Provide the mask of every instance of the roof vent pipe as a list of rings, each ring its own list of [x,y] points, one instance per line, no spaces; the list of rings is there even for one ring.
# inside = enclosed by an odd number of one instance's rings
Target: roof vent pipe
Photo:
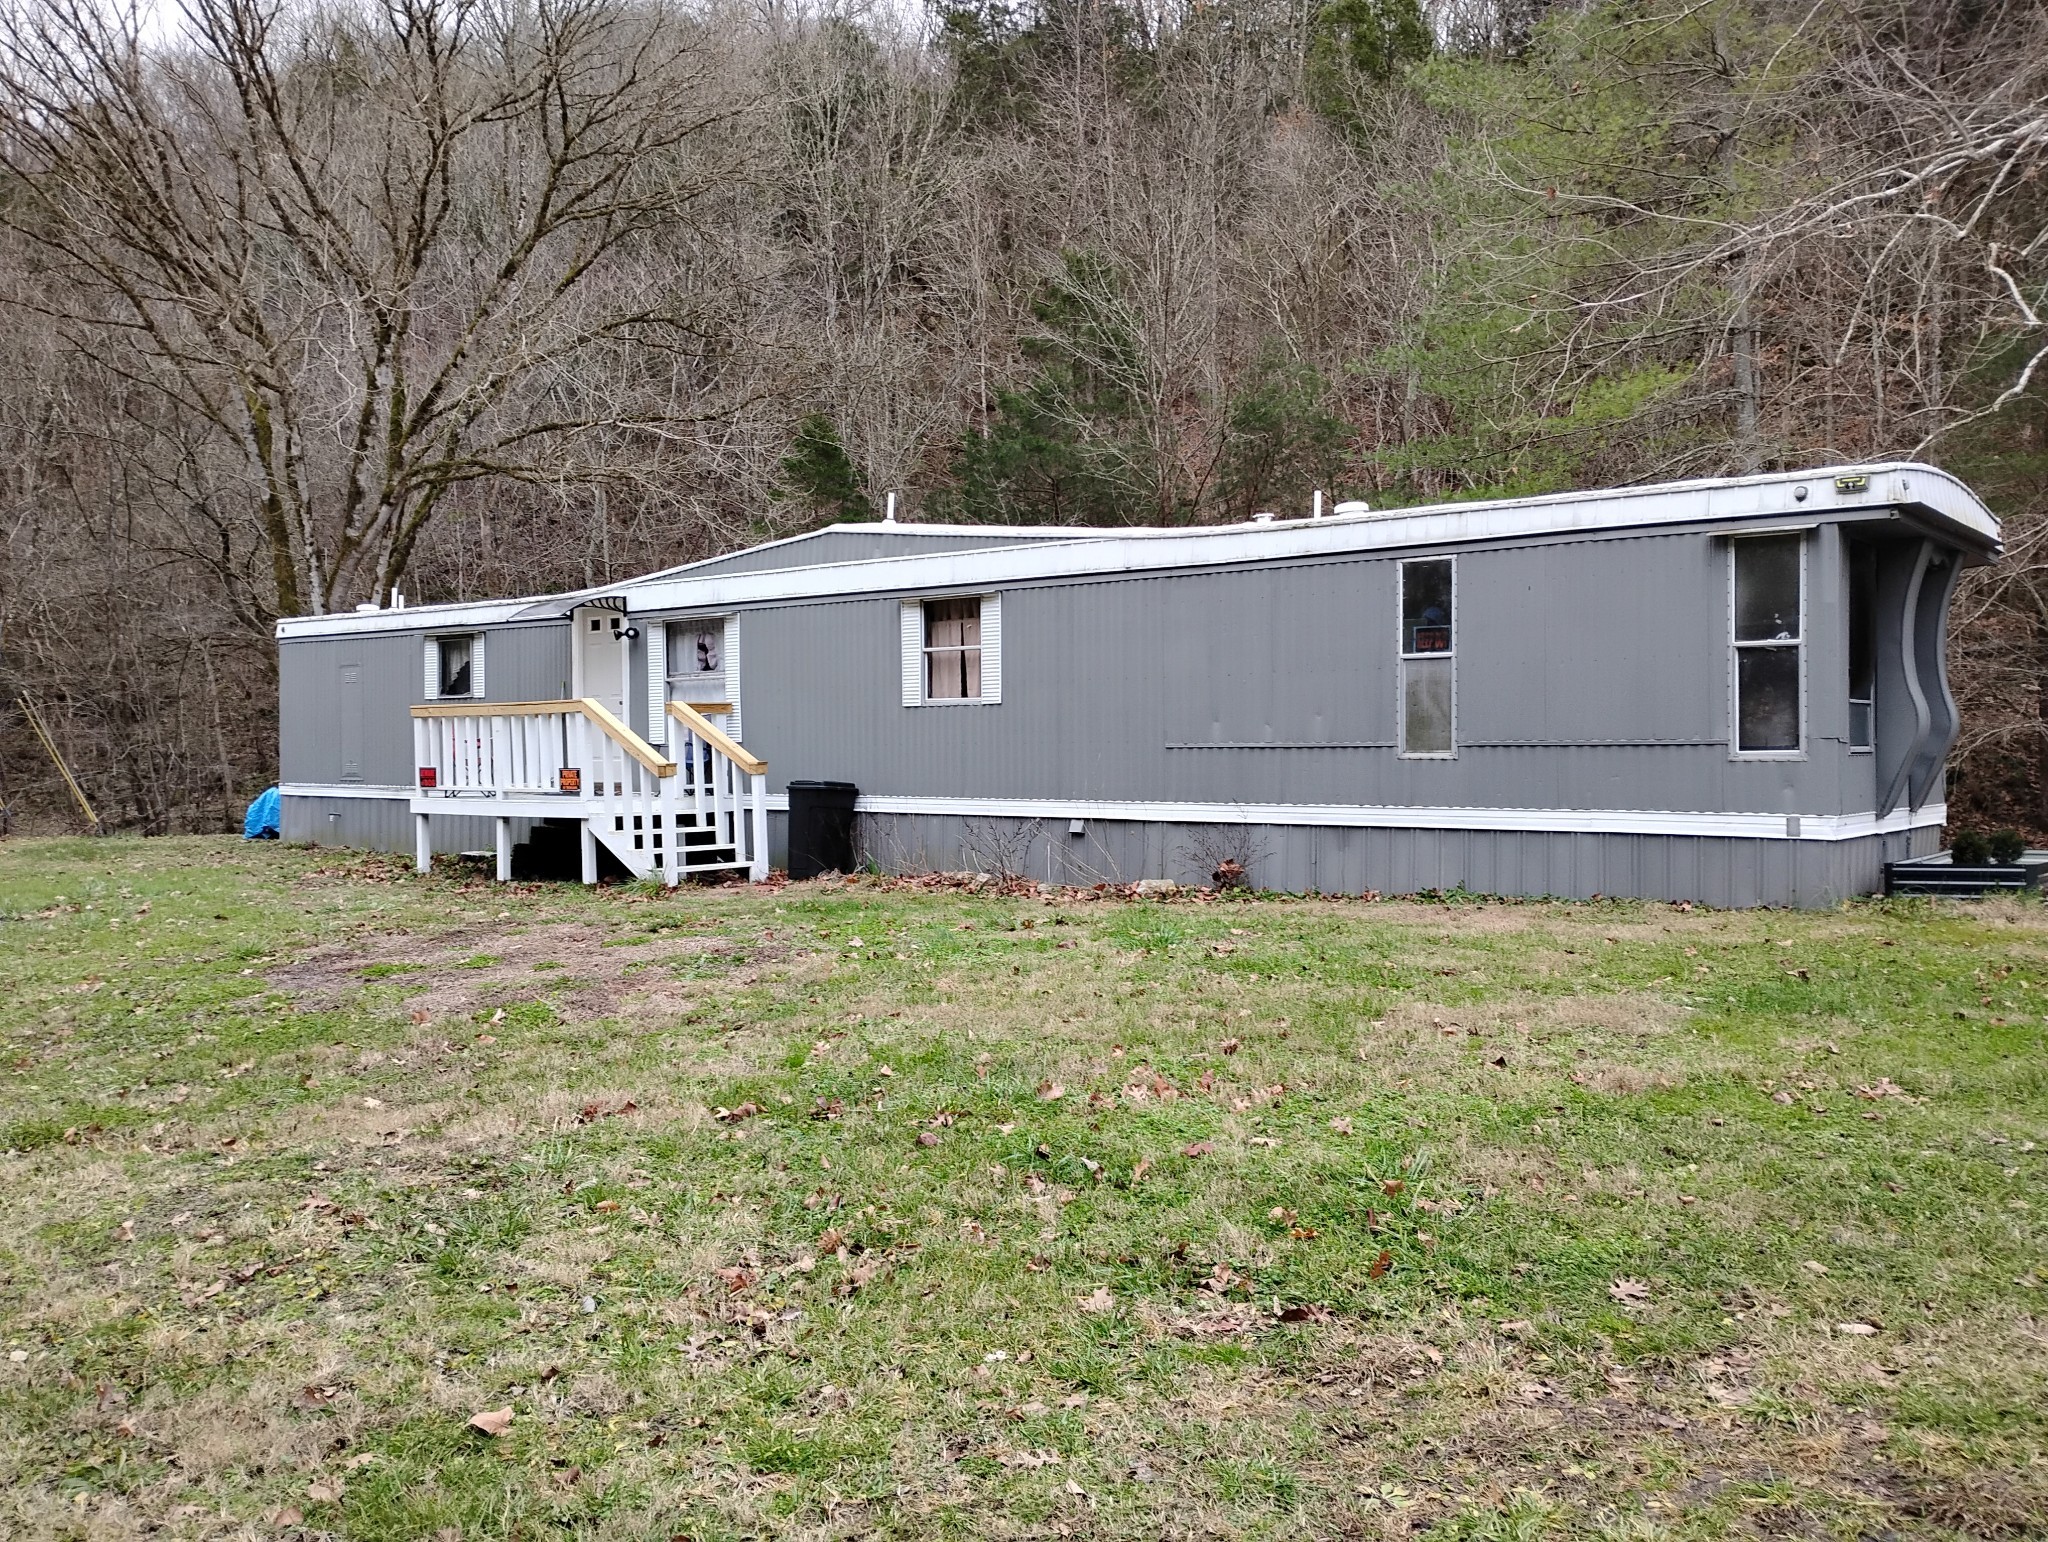
[[[1312,519],[1321,519],[1323,515],[1323,491],[1318,488],[1313,492]]]
[[[897,494],[892,491],[887,494],[886,508],[884,522],[892,523],[896,521],[896,504]]]
[[[1362,515],[1372,512],[1370,504],[1363,500],[1348,500],[1336,503],[1333,512],[1338,517]]]

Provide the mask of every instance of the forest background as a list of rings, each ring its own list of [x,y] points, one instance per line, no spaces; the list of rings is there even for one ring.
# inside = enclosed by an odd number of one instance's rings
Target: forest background
[[[31,695],[110,828],[217,831],[275,774],[275,618],[406,597],[413,604],[581,587],[876,511],[891,491],[910,519],[1185,525],[1306,512],[1314,491],[1390,505],[1914,456],[1967,478],[2006,522],[2006,560],[1969,576],[1954,611],[1951,666],[1965,720],[1949,797],[1958,822],[2048,825],[2048,7],[2022,0],[932,0],[930,9],[677,0],[190,0],[153,12],[86,0],[0,0],[0,796],[15,829],[61,825],[68,806],[16,700]]]

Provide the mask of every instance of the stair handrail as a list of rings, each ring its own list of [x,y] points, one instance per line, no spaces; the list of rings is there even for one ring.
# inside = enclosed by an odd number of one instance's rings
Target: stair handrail
[[[583,697],[576,704],[587,718],[616,743],[632,758],[658,778],[669,778],[677,775],[677,763],[666,759],[597,699]]]
[[[671,778],[678,772],[676,762],[667,760],[597,699],[586,698],[551,701],[513,702],[442,702],[414,705],[410,710],[413,718],[534,716],[552,714],[581,714],[644,768],[658,778]]]
[[[691,706],[683,702],[671,700],[667,704],[667,715],[693,732],[749,775],[765,775],[767,763],[747,750]]]

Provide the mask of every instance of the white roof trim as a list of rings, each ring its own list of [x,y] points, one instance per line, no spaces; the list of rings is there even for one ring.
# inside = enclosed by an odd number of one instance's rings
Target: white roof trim
[[[444,633],[512,621],[536,602],[532,597],[518,599],[415,606],[394,609],[280,618],[275,625],[275,634],[279,641],[311,636],[385,632]]]
[[[1997,550],[1999,522],[1961,481],[1938,468],[1915,463],[1816,468],[1800,471],[1227,527],[1033,530],[1034,540],[962,550],[732,573],[697,573],[698,564],[571,595],[280,620],[279,639],[358,632],[418,631],[509,621],[542,598],[558,599],[565,607],[583,596],[624,595],[630,613],[644,614],[819,598],[996,587],[1013,583],[1298,559],[1544,536],[1646,530],[1727,521],[1815,520],[1858,510],[1908,507],[1950,526],[1961,539]],[[838,525],[835,529],[994,534],[986,526]],[[1863,477],[1867,488],[1859,494],[1837,490],[1837,477]]]
[[[1307,520],[1185,529],[1134,529],[1028,549],[945,552],[761,572],[636,581],[625,586],[632,612],[860,595],[993,588],[1012,583],[1366,553],[1378,550],[1749,520],[1770,521],[1907,505],[1935,515],[1975,542],[1997,544],[1999,523],[1962,482],[1930,466],[1911,465],[1845,468],[1462,504]],[[1865,493],[1838,493],[1833,479],[1851,473],[1869,479]]]

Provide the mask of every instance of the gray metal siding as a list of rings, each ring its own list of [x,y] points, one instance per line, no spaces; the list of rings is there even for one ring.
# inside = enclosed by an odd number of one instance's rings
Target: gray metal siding
[[[424,640],[431,632],[294,640],[279,645],[280,777],[286,783],[337,783],[357,780],[369,785],[409,785],[415,776],[411,706],[425,702]],[[555,700],[567,696],[569,685],[569,631],[566,622],[487,629],[484,678],[488,701]],[[351,696],[360,697],[360,731],[350,711]],[[359,683],[345,687],[344,670],[359,670]]]
[[[769,761],[775,788],[798,776],[852,780],[869,793],[1447,807],[1845,813],[1842,742],[1811,737],[1803,760],[1740,760],[1730,756],[1727,542],[1699,533],[1464,553],[1459,558],[1456,759],[1404,759],[1397,753],[1396,559],[1386,558],[1019,587],[1004,592],[1002,702],[906,708],[899,703],[898,602],[894,597],[765,607],[745,613],[745,742]],[[1808,626],[1809,695],[1838,691],[1840,608],[1822,612],[1816,591]]]
[[[362,710],[359,775],[348,779],[375,785],[408,784],[414,776],[412,731],[408,708],[420,699],[423,680],[422,645],[418,635],[371,635],[288,642],[279,647],[280,778],[285,782],[337,783],[344,779],[344,714],[339,708],[344,667],[359,669]]]
[[[487,658],[485,681],[488,701],[539,701],[567,699],[571,687],[570,630],[566,621],[488,629],[486,646]],[[414,689],[419,692],[425,681],[418,669]]]
[[[1730,908],[1763,905],[1823,907],[1881,888],[1883,863],[1937,850],[1939,831],[1927,830],[1837,842],[1595,834],[1349,829],[1253,824],[1240,833],[1255,854],[1251,878],[1262,887],[1296,892],[1408,894],[1461,888],[1475,893],[1584,899],[1599,896],[1683,900]],[[1197,885],[1210,881],[1202,855],[1215,839],[1215,828],[1161,822],[1089,821],[1083,836],[1069,836],[1064,823],[933,815],[862,815],[859,835],[863,856],[890,871],[986,870],[993,848],[1022,852],[1021,872],[1031,879],[1062,884],[1126,883],[1160,877]],[[771,857],[779,866],[786,858],[786,822],[779,817],[771,824]]]
[[[392,798],[290,797],[282,799],[280,835],[285,842],[411,854],[414,850],[413,817],[405,800]],[[493,817],[436,814],[430,818],[430,839],[434,852],[494,851],[495,823]],[[514,843],[527,841],[532,820],[512,820]]]

